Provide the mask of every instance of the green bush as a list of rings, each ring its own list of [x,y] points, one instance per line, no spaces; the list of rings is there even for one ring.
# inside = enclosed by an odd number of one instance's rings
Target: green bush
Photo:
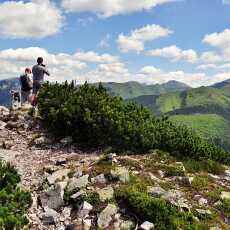
[[[202,226],[195,223],[193,217],[191,213],[180,212],[179,210],[168,203],[164,200],[160,198],[154,198],[143,192],[140,192],[133,189],[127,188],[129,189],[121,189],[116,192],[116,198],[118,203],[121,207],[125,207],[128,212],[134,214],[138,218],[140,222],[147,220],[155,224],[155,228],[153,229],[160,230],[168,230],[185,229],[190,230],[207,229]]]
[[[222,174],[225,170],[225,168],[219,163],[212,160],[205,160],[199,161],[192,159],[187,159],[189,160],[185,160],[183,163],[187,171],[193,173],[199,172],[201,171],[210,173],[215,174]]]
[[[5,229],[10,230],[17,229],[21,229],[30,222],[28,221],[26,215],[26,211],[30,206],[32,201],[30,193],[22,191],[16,186],[20,181],[20,177],[15,169],[10,165],[0,161],[0,229]]]
[[[205,189],[208,185],[209,182],[208,177],[201,176],[198,176],[194,177],[194,178],[192,182],[192,187],[198,190],[203,189]]]
[[[178,126],[171,122],[166,118],[157,119],[145,108],[132,103],[126,103],[119,97],[110,96],[100,84],[98,88],[85,84],[79,87],[74,87],[73,84],[54,84],[46,83],[40,93],[38,100],[38,105],[40,114],[48,128],[56,135],[60,137],[67,136],[72,136],[75,141],[80,144],[89,147],[103,147],[110,146],[118,151],[129,151],[141,153],[145,153],[151,149],[158,149],[169,152],[175,156],[186,157],[190,157],[196,159],[210,159],[225,162],[230,162],[230,154],[223,151],[217,147],[210,144],[195,134],[189,129],[184,126]]]

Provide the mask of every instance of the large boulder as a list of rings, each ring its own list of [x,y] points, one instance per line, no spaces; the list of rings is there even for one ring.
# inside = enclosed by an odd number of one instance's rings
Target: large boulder
[[[110,186],[100,189],[98,189],[97,192],[99,195],[101,201],[103,202],[107,200],[109,200],[113,198],[114,192],[113,188]]]
[[[60,210],[61,207],[64,206],[64,201],[62,195],[62,191],[60,187],[61,186],[57,186],[54,189],[46,192],[42,192],[39,197],[39,202],[40,200],[41,205],[43,208],[47,207],[51,209],[53,209],[57,211]]]
[[[47,179],[49,183],[49,184],[53,184],[57,181],[60,181],[68,177],[68,173],[69,174],[71,170],[69,169],[61,169],[57,171],[56,171],[51,175],[47,177]]]
[[[110,224],[112,220],[112,216],[114,216],[117,212],[118,210],[116,205],[112,204],[108,204],[107,206],[99,215],[97,223],[99,228],[104,229],[108,227],[109,227]]]
[[[84,176],[77,178],[74,177],[70,179],[69,183],[67,187],[68,191],[71,191],[77,188],[81,188],[86,187],[89,181],[88,182],[89,175],[84,175]]]
[[[89,213],[93,208],[93,206],[87,202],[85,200],[80,207],[78,211],[77,215],[79,218],[83,218],[89,214]]]

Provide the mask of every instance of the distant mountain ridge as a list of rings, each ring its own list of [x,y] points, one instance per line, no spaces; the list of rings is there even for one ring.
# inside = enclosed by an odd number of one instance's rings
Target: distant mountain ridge
[[[137,82],[133,82],[119,83],[112,82],[106,83],[102,83],[105,88],[113,95],[120,96],[124,98],[125,99],[131,98],[143,95],[148,95],[152,94],[157,95],[172,92],[178,91],[182,91],[190,88],[189,86],[183,83],[175,81],[169,81],[169,82],[161,84],[151,85],[142,84]],[[9,106],[10,104],[10,92],[12,89],[19,88],[19,82],[17,78],[11,78],[13,79],[0,80],[0,104],[2,105]],[[92,85],[97,85],[100,83],[95,83]]]
[[[226,86],[229,86],[230,84],[230,78],[224,81],[220,82],[219,82],[215,84],[214,84],[210,87],[218,88],[222,88]]]
[[[18,78],[14,78],[10,79],[0,80],[0,105],[3,105],[8,107],[8,105],[9,107],[11,102],[11,98],[10,91],[16,89],[17,89],[21,86],[20,85]]]
[[[133,81],[129,81],[131,82],[120,83],[110,82],[107,83],[103,82],[102,85],[113,95],[120,96],[125,99],[128,99],[144,95],[158,95],[167,93],[171,92],[182,91],[192,88],[184,83],[176,81],[170,81],[165,83],[159,84],[148,85]],[[97,85],[100,83],[96,83],[93,85]]]

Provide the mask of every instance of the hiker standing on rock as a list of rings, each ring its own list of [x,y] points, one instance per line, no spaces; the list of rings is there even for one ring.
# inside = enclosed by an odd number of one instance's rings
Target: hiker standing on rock
[[[43,59],[42,57],[38,57],[37,60],[37,65],[34,65],[32,69],[33,77],[33,94],[32,105],[36,106],[36,101],[37,95],[42,86],[44,82],[44,76],[45,74],[49,76],[50,76],[50,74],[46,67],[43,63]]]
[[[25,74],[24,74],[20,76],[21,92],[21,100],[22,104],[28,102],[29,97],[31,93],[32,87],[32,82],[30,78],[31,70],[30,68],[26,68],[25,70]]]

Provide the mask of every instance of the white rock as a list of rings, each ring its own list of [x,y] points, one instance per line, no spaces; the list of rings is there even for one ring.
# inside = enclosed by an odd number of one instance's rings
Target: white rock
[[[70,179],[69,184],[67,187],[69,191],[71,191],[75,189],[76,188],[81,188],[86,187],[89,181],[88,180],[89,176],[88,174],[81,177],[77,178],[74,177]]]
[[[208,204],[208,200],[204,198],[200,198],[198,202],[200,206],[204,206],[204,205]]]
[[[87,202],[85,200],[80,207],[78,212],[77,214],[79,218],[83,218],[89,214],[89,213],[93,208],[93,206]]]
[[[116,214],[118,209],[117,208],[114,204],[108,204],[107,206],[99,215],[97,223],[98,223],[98,227],[103,229],[107,228],[110,224],[112,220],[112,216]]]
[[[92,225],[92,220],[90,219],[83,219],[83,226],[84,230],[90,230],[90,229]]]
[[[66,178],[70,172],[70,169],[61,169],[55,172],[51,175],[48,177],[47,178],[47,179],[49,183],[49,184],[53,184],[58,180],[62,180]]]
[[[164,189],[159,186],[152,187],[148,186],[147,189],[148,193],[152,196],[161,196],[165,194],[166,192]]]
[[[99,195],[101,201],[103,202],[107,200],[109,200],[113,198],[114,192],[113,188],[110,186],[100,189],[98,189],[97,192]]]
[[[222,191],[220,197],[222,200],[225,199],[230,199],[230,192],[228,192]]]
[[[141,230],[150,230],[154,229],[154,224],[150,222],[146,221],[143,223],[142,224],[140,227]]]
[[[229,177],[230,177],[230,170],[225,170],[225,175]]]
[[[118,179],[122,182],[125,183],[129,182],[130,178],[128,169],[127,169],[124,167],[117,167],[113,170],[111,170],[111,174],[113,178]]]

